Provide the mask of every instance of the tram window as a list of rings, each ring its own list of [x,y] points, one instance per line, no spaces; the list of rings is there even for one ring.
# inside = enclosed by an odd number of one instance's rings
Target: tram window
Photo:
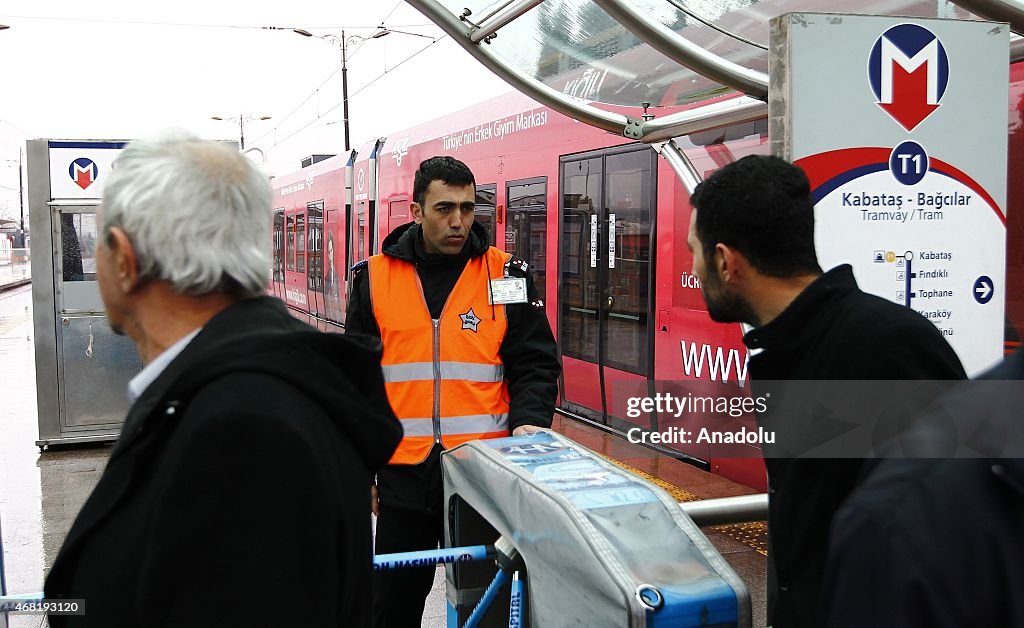
[[[286,217],[285,229],[287,234],[286,250],[287,268],[288,271],[295,271],[295,233],[294,228],[295,216],[291,215]]]
[[[495,218],[496,196],[496,184],[482,184],[476,186],[475,211],[475,221],[485,228],[487,235],[487,244],[491,245],[495,245]]]
[[[769,150],[768,143],[767,120],[760,120],[752,122],[744,123],[692,134],[676,140],[697,171],[706,177],[719,168],[750,154],[765,155]]]
[[[639,374],[646,374],[648,367],[648,314],[650,307],[650,256],[652,227],[651,214],[654,181],[651,152],[647,151],[636,151],[623,154],[609,155],[606,159],[606,199],[609,227],[614,214],[614,233],[609,234],[614,240],[614,263],[608,265],[606,274],[607,318],[603,341],[605,362],[609,366]]]
[[[279,282],[283,281],[284,263],[284,208],[274,209],[273,236],[273,282]]]
[[[307,235],[307,289],[322,293],[323,289],[323,212],[324,202],[321,200],[307,205],[308,224]]]
[[[300,212],[295,217],[296,265],[295,271],[305,273],[306,250],[305,233],[306,233],[305,222],[305,212]]]
[[[544,297],[546,285],[546,261],[547,239],[546,214],[546,195],[547,181],[545,177],[524,182],[512,182],[508,184],[506,197],[507,201],[507,218],[505,232],[505,250],[528,263],[538,294]]]
[[[407,223],[412,219],[410,217],[409,202],[407,198],[400,198],[402,199],[390,201],[388,205],[388,234],[396,228]]]
[[[602,159],[598,157],[564,163],[562,167],[562,246],[560,288],[561,327],[572,332],[560,334],[563,355],[593,362],[598,360],[601,322],[600,245],[598,241],[601,232],[600,215],[603,204]]]

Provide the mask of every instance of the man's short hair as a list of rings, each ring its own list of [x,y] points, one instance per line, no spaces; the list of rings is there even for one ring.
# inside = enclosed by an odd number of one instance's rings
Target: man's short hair
[[[270,271],[271,191],[268,178],[251,161],[229,145],[205,140],[185,131],[170,130],[152,139],[130,142],[117,158],[105,184],[99,224],[101,237],[109,244],[111,227],[119,227],[127,234],[137,252],[141,281],[165,280],[179,293],[197,296],[214,293],[228,293],[243,297],[258,295],[265,290]]]
[[[723,167],[697,186],[690,199],[691,205],[697,210],[696,232],[708,264],[713,264],[715,247],[719,243],[730,246],[743,254],[757,271],[767,276],[785,278],[821,273],[814,246],[814,210],[808,178],[800,168],[778,157],[751,155]]]
[[[450,156],[435,156],[421,162],[415,174],[413,192],[413,201],[417,203],[422,207],[425,201],[425,194],[431,182],[437,180],[451,186],[458,186],[475,185],[475,179],[471,170],[462,162]]]

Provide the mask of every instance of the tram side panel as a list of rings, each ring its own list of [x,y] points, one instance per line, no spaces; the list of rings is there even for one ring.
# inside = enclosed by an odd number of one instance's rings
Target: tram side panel
[[[648,391],[649,380],[693,380],[702,390],[719,389],[708,373],[715,367],[711,359],[700,362],[709,347],[721,348],[733,370],[732,388],[736,389],[735,373],[745,369],[745,354],[738,325],[720,325],[710,322],[698,288],[691,283],[682,286],[691,264],[686,245],[689,215],[688,194],[665,163],[646,145],[624,143],[623,138],[592,129],[527,101],[525,105],[512,99],[510,107],[480,106],[388,138],[380,157],[379,237],[383,239],[393,228],[408,221],[414,171],[422,159],[448,153],[467,163],[489,196],[478,197],[495,245],[529,261],[562,353],[564,372],[561,405],[624,432],[634,425],[649,430],[683,426],[690,431],[699,417],[690,414],[668,422],[648,416],[630,417],[615,408],[613,397],[625,390]],[[764,472],[755,447],[676,443],[665,445],[709,463],[713,471],[763,489]],[[546,123],[498,138],[495,130],[521,114]],[[740,154],[762,149],[759,135]],[[729,151],[711,149],[717,159],[727,164]],[[459,140],[488,134],[480,129],[493,129],[486,139],[466,143]],[[688,359],[681,346],[696,346],[695,357]],[[707,170],[721,165],[713,160]]]
[[[279,270],[275,272],[276,291],[296,317],[320,328],[325,328],[318,322],[329,318],[326,292],[331,275],[331,262],[328,258],[328,244],[332,245],[336,236],[331,232],[332,222],[340,221],[339,208],[344,190],[344,170],[338,158],[332,158],[296,172],[276,178],[272,184],[276,211],[275,218],[282,226],[279,246],[275,235],[275,256],[280,257]],[[337,306],[341,305],[344,288],[339,286]],[[337,312],[338,307],[331,307],[332,313]]]

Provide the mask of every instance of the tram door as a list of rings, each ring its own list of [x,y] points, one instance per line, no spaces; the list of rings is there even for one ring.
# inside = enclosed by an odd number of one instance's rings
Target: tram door
[[[326,317],[324,297],[323,223],[324,219],[324,200],[307,203],[307,215],[306,250],[307,255],[306,274],[306,283],[307,297],[310,313],[318,317]]]
[[[284,283],[285,279],[284,270],[285,246],[285,227],[284,208],[275,208],[273,218],[273,271],[272,280],[274,295],[283,300],[285,299]]]
[[[337,236],[340,232],[339,223],[339,209],[328,209],[325,230],[326,234],[325,255],[325,261],[327,265],[324,276],[324,296],[327,319],[334,322],[343,323],[345,307],[343,300],[344,292],[344,242],[336,240]]]
[[[649,323],[653,309],[653,270],[650,244],[654,241],[655,155],[653,149],[630,146],[561,158],[561,212],[559,341],[564,369],[562,403],[565,408],[606,424],[612,419],[627,420],[613,411],[611,404],[614,381],[646,382],[653,371],[652,331]]]

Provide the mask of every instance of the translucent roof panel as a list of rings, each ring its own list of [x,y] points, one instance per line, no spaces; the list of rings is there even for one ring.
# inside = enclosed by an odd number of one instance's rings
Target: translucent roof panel
[[[640,40],[590,0],[546,0],[499,30],[488,45],[508,64],[532,76],[556,90],[582,100],[637,107],[649,102],[653,108],[691,103],[732,90],[677,63]],[[767,0],[627,0],[630,4],[698,46],[740,66],[767,73],[769,19],[790,12],[813,12],[879,14],[967,19],[977,18],[947,0]],[[469,19],[478,23],[509,1],[442,0],[442,4],[457,16],[470,9]]]

